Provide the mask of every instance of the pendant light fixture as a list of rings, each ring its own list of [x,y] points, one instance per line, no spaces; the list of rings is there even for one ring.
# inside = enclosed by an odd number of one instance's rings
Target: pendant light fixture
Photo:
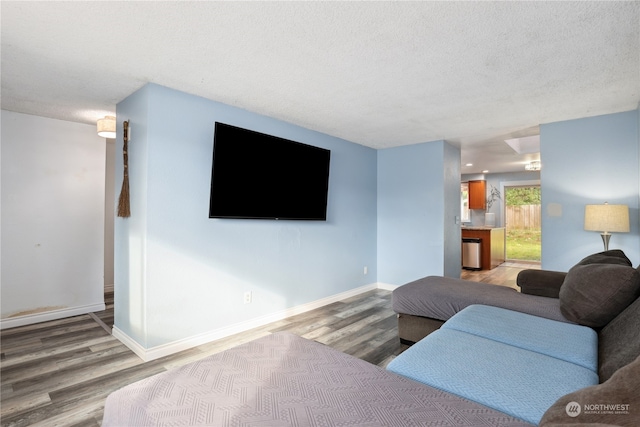
[[[102,137],[111,139],[116,138],[116,117],[112,116],[105,116],[104,118],[97,121],[97,131],[98,135]]]

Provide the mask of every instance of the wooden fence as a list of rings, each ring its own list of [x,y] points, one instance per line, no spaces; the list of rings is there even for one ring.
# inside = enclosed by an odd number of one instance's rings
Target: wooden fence
[[[506,206],[506,223],[510,229],[541,229],[541,209],[540,205],[522,205],[520,206]]]

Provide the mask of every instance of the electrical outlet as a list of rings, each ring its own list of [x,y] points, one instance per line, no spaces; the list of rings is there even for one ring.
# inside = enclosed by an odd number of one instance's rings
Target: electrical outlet
[[[368,267],[366,266],[364,266],[363,274],[366,275],[368,274]]]
[[[244,304],[248,304],[251,303],[252,299],[252,292],[250,291],[245,291],[244,294]]]

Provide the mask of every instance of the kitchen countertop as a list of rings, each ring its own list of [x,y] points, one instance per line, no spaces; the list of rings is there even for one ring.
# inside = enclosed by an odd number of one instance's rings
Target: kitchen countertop
[[[504,229],[504,227],[497,227],[479,226],[461,226],[461,229],[464,230],[481,230],[479,231],[487,230],[500,229]]]

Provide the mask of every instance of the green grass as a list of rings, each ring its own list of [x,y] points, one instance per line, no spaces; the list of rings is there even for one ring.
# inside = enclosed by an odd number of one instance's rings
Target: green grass
[[[506,258],[510,259],[536,261],[541,261],[541,229],[534,229],[524,230],[514,229],[507,231],[506,242],[507,251]]]

